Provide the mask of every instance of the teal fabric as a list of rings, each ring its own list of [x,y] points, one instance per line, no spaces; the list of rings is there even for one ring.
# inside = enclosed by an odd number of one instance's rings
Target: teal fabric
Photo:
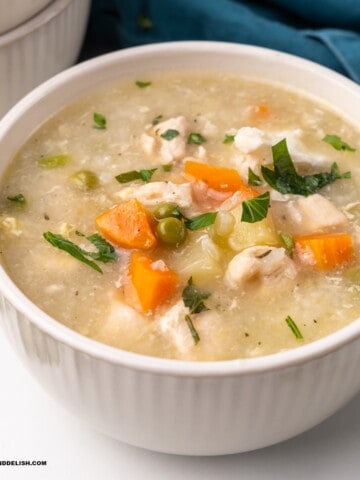
[[[266,1],[236,0],[93,0],[90,27],[90,36],[95,43],[105,45],[108,50],[150,43],[183,40],[214,40],[244,43],[271,48],[297,55],[324,65],[360,82],[360,0],[270,0]],[[140,22],[145,18],[148,22]]]

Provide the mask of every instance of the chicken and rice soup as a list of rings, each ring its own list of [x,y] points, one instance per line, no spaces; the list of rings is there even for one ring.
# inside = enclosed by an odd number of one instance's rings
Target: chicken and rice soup
[[[2,181],[0,233],[2,263],[16,283],[33,302],[60,322],[82,334],[115,347],[147,355],[186,360],[224,360],[265,355],[300,346],[334,332],[360,316],[360,269],[359,258],[360,194],[359,129],[324,104],[282,86],[228,74],[194,73],[151,74],[145,78],[128,79],[85,97],[60,112],[38,129],[17,154]]]

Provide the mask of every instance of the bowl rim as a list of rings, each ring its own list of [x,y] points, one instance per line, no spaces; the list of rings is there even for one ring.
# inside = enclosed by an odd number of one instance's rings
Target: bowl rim
[[[148,356],[123,350],[98,342],[80,334],[57,321],[38,307],[18,288],[1,264],[0,267],[0,293],[20,312],[38,328],[47,335],[61,343],[97,360],[132,369],[163,375],[198,377],[238,376],[283,369],[306,363],[325,356],[360,338],[360,318],[356,319],[346,326],[329,335],[304,345],[270,355],[221,361],[197,361],[177,360]],[[43,96],[50,95],[70,79],[81,77],[95,69],[100,70],[103,66],[108,65],[128,56],[179,53],[193,52],[194,48],[204,52],[209,50],[221,52],[247,54],[262,58],[276,55],[277,60],[306,69],[309,73],[313,72],[337,82],[360,97],[360,86],[342,75],[316,63],[293,55],[262,47],[224,42],[202,41],[182,41],[180,42],[166,42],[128,48],[99,56],[78,64],[61,72],[34,89],[10,109],[0,122],[0,143],[3,131],[7,132],[22,114],[33,107]],[[58,4],[64,5],[73,0],[57,0]]]
[[[0,48],[6,47],[10,44],[15,42],[41,28],[51,21],[51,20],[59,15],[73,0],[51,0],[51,2],[43,7],[40,11],[23,22],[0,34]]]

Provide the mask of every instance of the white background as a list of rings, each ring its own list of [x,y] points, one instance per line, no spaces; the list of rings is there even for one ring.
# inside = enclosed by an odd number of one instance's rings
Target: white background
[[[0,480],[45,480],[112,480],[116,479],[137,480],[176,480],[180,479],[193,480],[233,479],[240,480],[323,480],[353,480],[360,478],[360,394],[343,409],[318,427],[294,439],[262,450],[236,455],[217,457],[184,457],[155,453],[122,444],[92,431],[89,426],[80,422],[49,397],[21,365],[0,328],[0,460],[47,460],[47,466],[0,466]],[[291,404],[288,411],[284,411],[284,422],[291,413]]]

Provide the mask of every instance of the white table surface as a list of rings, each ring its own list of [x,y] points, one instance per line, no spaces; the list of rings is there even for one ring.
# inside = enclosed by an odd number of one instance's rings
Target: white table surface
[[[0,466],[0,480],[41,480],[45,479],[56,480],[112,480],[116,479],[131,480],[175,480],[179,479],[194,480],[225,480],[230,479],[243,480],[307,480],[353,480],[360,478],[360,395],[354,398],[345,408],[316,428],[292,440],[258,451],[235,455],[218,457],[183,457],[156,453],[125,445],[96,433],[87,425],[79,421],[50,398],[24,368],[15,355],[0,328],[0,460],[47,460],[47,466]]]

